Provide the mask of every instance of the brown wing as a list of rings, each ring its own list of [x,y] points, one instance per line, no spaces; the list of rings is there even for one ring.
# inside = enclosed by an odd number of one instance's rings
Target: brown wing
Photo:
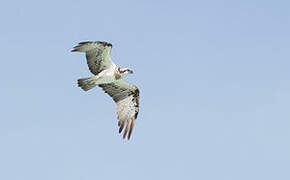
[[[125,126],[123,137],[124,138],[126,138],[128,132],[128,140],[130,139],[133,129],[135,121],[138,115],[139,109],[139,89],[135,86],[123,80],[118,80],[118,81],[108,84],[99,85],[105,92],[111,96],[116,103],[117,105],[117,115],[118,119],[119,133],[121,133]]]
[[[114,64],[111,59],[110,54],[112,46],[112,44],[106,42],[96,41],[89,41],[85,42],[80,42],[77,46],[76,45],[72,51],[73,52],[85,52],[86,54],[87,63],[91,72],[96,75],[102,71],[109,68]]]

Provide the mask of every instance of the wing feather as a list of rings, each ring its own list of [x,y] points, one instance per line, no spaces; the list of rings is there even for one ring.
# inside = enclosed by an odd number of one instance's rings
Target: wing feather
[[[139,89],[135,86],[123,80],[119,80],[115,82],[107,84],[99,85],[105,92],[111,96],[116,103],[117,105],[117,114],[119,130],[119,133],[121,133],[125,126],[125,128],[123,136],[125,139],[127,135],[128,140],[130,139],[133,129],[135,121],[138,115],[139,109]]]
[[[73,48],[72,52],[85,52],[86,54],[87,63],[91,72],[96,75],[102,71],[109,68],[114,65],[114,64],[111,59],[110,54],[112,46],[112,44],[106,42],[98,41],[88,41],[84,42],[81,42],[76,46]]]

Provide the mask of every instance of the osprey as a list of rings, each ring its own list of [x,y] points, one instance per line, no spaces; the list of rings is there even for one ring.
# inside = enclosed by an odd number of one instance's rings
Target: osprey
[[[139,111],[139,90],[136,86],[129,83],[122,79],[128,75],[133,73],[133,71],[127,68],[121,68],[114,63],[110,57],[110,53],[112,48],[112,44],[105,42],[97,41],[93,42],[90,41],[86,42],[82,42],[73,48],[72,52],[85,52],[88,66],[90,71],[95,75],[88,78],[78,79],[78,86],[82,88],[85,92],[97,86],[101,87],[104,91],[112,97],[115,102],[117,106],[117,114],[119,130],[120,134],[125,126],[125,129],[123,135],[125,139],[127,135],[128,140],[130,139],[134,125],[136,119]]]

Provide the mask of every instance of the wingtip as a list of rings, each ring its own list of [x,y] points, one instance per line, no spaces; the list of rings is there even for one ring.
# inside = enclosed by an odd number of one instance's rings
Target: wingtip
[[[82,41],[84,42],[79,42],[79,45],[81,45],[89,43],[93,43],[95,41]]]
[[[78,51],[80,46],[78,44],[76,47],[75,45],[71,51],[72,52],[77,52]]]
[[[129,141],[132,133],[132,132],[134,124],[134,119],[131,119],[127,121],[127,123],[123,136],[123,140],[124,138],[125,140],[126,136]],[[127,135],[128,133],[128,137]]]
[[[100,44],[106,47],[107,46],[112,47],[112,44],[104,41],[82,41],[84,42],[79,42],[77,46],[76,44],[75,48],[74,46],[72,51],[71,49],[71,52],[86,52],[94,48],[96,48],[96,45],[94,44]]]
[[[131,123],[128,136],[128,139],[129,141],[132,134],[134,126],[135,120],[133,119],[131,119]]]
[[[124,127],[124,122],[122,122],[118,121],[121,123],[118,123],[118,124],[120,128],[119,129],[119,135],[121,133]]]

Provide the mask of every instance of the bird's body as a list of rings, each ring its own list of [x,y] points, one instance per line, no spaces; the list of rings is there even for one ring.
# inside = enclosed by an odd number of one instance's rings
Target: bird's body
[[[84,91],[88,91],[98,85],[100,87],[113,98],[117,105],[118,124],[120,128],[118,133],[121,133],[126,124],[126,127],[123,136],[124,139],[127,135],[129,140],[139,111],[139,90],[136,86],[129,83],[123,80],[127,75],[134,72],[127,68],[122,69],[112,62],[110,55],[110,53],[112,46],[110,43],[98,41],[93,42],[91,41],[88,42],[82,42],[78,45],[74,47],[73,52],[85,52],[88,65],[90,70],[95,76],[87,78],[79,79],[78,84]]]

